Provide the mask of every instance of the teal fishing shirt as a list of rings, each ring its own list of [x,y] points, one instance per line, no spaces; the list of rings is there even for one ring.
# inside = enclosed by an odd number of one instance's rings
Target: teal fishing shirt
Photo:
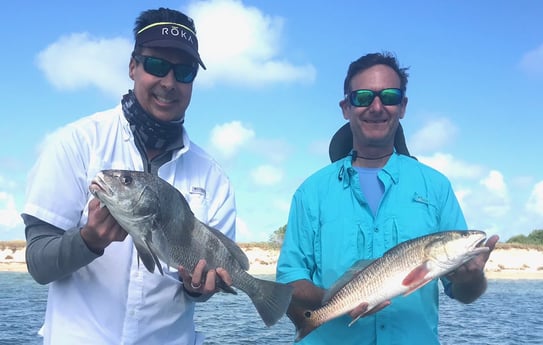
[[[448,179],[441,173],[407,156],[394,153],[377,176],[384,185],[383,197],[374,216],[360,188],[359,175],[352,166],[350,156],[328,165],[311,176],[297,189],[293,197],[286,232],[277,267],[277,281],[287,283],[304,279],[312,281],[316,286],[328,289],[358,260],[379,258],[389,249],[400,243],[413,238],[444,230],[465,230],[467,226],[462,212]],[[360,319],[349,328],[350,318],[348,314],[332,320],[317,328],[297,344],[387,345],[396,344],[439,344],[438,327],[438,281],[435,280],[410,295],[393,298],[391,305],[375,314]],[[443,278],[443,286],[448,290],[450,282]]]

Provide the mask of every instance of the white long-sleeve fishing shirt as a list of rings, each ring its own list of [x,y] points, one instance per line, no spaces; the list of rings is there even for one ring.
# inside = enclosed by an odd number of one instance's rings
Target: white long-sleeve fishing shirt
[[[129,235],[124,242],[114,242],[105,249],[104,253],[85,266],[65,277],[50,283],[45,319],[41,332],[44,338],[44,344],[109,344],[113,345],[126,344],[202,344],[204,336],[196,331],[193,320],[194,302],[181,291],[182,285],[175,279],[155,273],[149,273],[139,261],[131,239]],[[113,109],[83,118],[60,129],[48,140],[36,164],[29,175],[26,202],[23,213],[33,216],[66,231],[77,231],[87,223],[88,202],[93,198],[88,188],[96,173],[104,169],[144,170],[143,161],[135,143],[133,134],[120,106]],[[217,163],[200,148],[191,142],[184,130],[183,137],[184,148],[173,152],[172,159],[159,168],[158,175],[181,191],[189,203],[197,218],[224,233],[233,240],[235,233],[235,199],[229,180]],[[177,278],[176,267],[171,276]]]

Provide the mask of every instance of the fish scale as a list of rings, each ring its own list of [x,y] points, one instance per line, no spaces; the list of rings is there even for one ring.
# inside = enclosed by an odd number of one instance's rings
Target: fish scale
[[[249,268],[249,259],[236,243],[219,231],[201,222],[195,217],[183,195],[174,187],[157,176],[145,172],[125,170],[102,170],[92,181],[88,190],[107,207],[110,213],[132,238],[140,259],[148,270],[153,273],[156,266],[163,275],[162,263],[174,268],[181,266],[192,272],[200,259],[206,259],[206,270],[222,267],[229,273],[232,279],[232,286],[246,293],[251,299],[264,323],[268,326],[274,325],[285,314],[290,302],[293,288],[288,285],[257,278],[246,272]],[[217,276],[216,286],[226,292],[238,293]]]
[[[445,231],[419,237],[401,243],[387,251],[383,256],[368,264],[368,260],[362,260],[356,263],[328,290],[323,299],[323,305],[316,310],[307,310],[302,313],[294,313],[290,316],[297,330],[296,342],[300,340],[316,328],[328,321],[348,313],[362,303],[368,303],[367,313],[380,304],[402,294],[406,295],[420,288],[430,281],[440,277],[454,270],[475,256],[488,251],[488,247],[479,247],[486,237],[484,232],[476,230]]]

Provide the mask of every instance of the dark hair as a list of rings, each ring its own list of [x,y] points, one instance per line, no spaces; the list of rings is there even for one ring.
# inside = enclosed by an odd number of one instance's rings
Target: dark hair
[[[167,22],[180,23],[187,24],[190,29],[196,34],[196,31],[193,20],[189,17],[183,13],[179,11],[167,8],[161,7],[157,9],[152,9],[141,12],[139,16],[136,19],[135,24],[133,29],[134,41],[136,41],[138,33],[140,30],[151,24],[161,22]],[[134,46],[134,53],[138,54],[141,49],[142,48],[138,46]]]
[[[401,68],[397,59],[392,53],[386,52],[381,53],[371,53],[363,56],[350,64],[348,70],[344,83],[344,95],[351,91],[350,83],[353,77],[360,72],[376,65],[382,64],[390,67],[397,73],[400,79],[400,89],[405,93],[408,80],[408,72],[407,74],[408,67],[404,68]]]

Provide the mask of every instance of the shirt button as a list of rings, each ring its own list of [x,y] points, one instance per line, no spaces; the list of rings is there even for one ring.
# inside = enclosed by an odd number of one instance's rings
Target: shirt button
[[[376,233],[380,231],[379,230],[376,226],[374,229],[374,233],[375,231]]]

